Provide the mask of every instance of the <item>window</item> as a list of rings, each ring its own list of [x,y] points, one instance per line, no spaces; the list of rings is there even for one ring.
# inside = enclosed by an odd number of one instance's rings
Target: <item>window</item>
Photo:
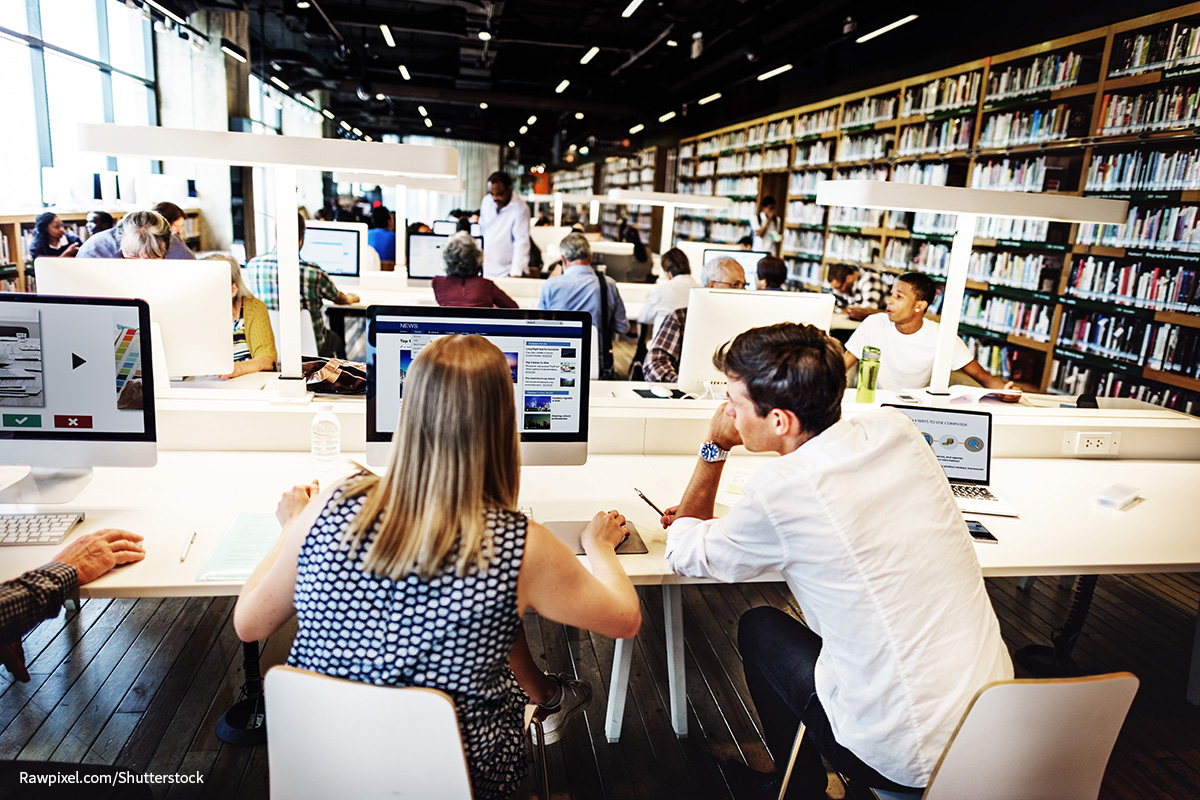
[[[40,204],[40,163],[37,130],[34,119],[29,115],[34,106],[34,97],[30,51],[28,47],[0,37],[0,75],[5,76],[0,82],[0,107],[20,112],[26,117],[18,122],[10,117],[10,124],[0,125],[0,152],[6,155],[0,159],[0,186],[4,187],[4,203],[16,207],[28,207]],[[5,13],[0,10],[0,23]]]

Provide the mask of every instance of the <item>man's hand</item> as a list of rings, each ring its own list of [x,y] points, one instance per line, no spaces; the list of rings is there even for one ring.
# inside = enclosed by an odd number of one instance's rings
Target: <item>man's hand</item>
[[[615,510],[605,512],[597,512],[581,536],[581,542],[586,553],[590,552],[599,547],[606,547],[614,550],[625,538],[629,532],[625,524],[626,518]]]
[[[1003,394],[997,396],[1002,402],[1017,403],[1021,398],[1020,389],[1016,387],[1013,381],[1009,381],[1004,384],[1003,389],[1008,390],[1017,390],[1018,394]]]
[[[252,371],[253,364],[253,360],[245,360],[247,361],[235,362],[232,373],[218,376],[223,379],[229,379],[243,375]]]
[[[100,577],[119,565],[138,562],[145,558],[142,536],[123,530],[109,528],[79,538],[58,554],[54,561],[72,566],[76,569],[78,585],[84,585]]]
[[[307,485],[295,485],[283,493],[277,507],[276,516],[282,527],[286,527],[290,521],[300,514],[309,503],[320,491],[319,482],[315,480]]]
[[[721,404],[714,414],[711,420],[707,439],[715,443],[724,450],[730,450],[735,446],[742,444],[742,439],[733,422],[733,417],[726,413],[728,402]]]
[[[345,296],[348,304],[355,304],[359,302],[360,298],[357,294],[351,293],[346,293]]]
[[[852,320],[859,321],[863,320],[874,313],[878,313],[878,309],[873,309],[865,307],[847,307],[844,312],[847,317]]]
[[[660,520],[661,525],[665,529],[669,527],[674,522],[677,515],[678,505],[667,508]]]

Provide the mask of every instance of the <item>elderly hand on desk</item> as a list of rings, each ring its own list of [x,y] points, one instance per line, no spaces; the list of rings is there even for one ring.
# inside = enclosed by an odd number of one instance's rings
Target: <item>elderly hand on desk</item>
[[[285,491],[281,497],[276,510],[276,516],[281,525],[286,528],[288,524],[300,514],[309,503],[320,491],[319,481],[315,480],[307,485],[296,485]]]
[[[53,561],[74,567],[77,574],[77,584],[81,586],[102,576],[117,566],[142,561],[145,557],[145,551],[141,543],[144,537],[127,531],[109,528],[78,538],[56,556]]]

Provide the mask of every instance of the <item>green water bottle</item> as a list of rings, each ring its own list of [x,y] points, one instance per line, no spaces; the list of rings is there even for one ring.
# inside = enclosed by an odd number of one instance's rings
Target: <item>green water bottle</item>
[[[858,368],[857,381],[856,402],[863,403],[874,403],[875,393],[880,363],[880,349],[872,346],[864,346]]]

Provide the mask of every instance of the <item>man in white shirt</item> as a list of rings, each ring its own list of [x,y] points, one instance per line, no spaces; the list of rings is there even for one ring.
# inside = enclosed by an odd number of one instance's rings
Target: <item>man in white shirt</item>
[[[729,377],[728,402],[714,415],[694,473],[678,507],[668,510],[667,560],[678,574],[734,582],[780,571],[804,614],[804,624],[771,606],[751,609],[739,621],[738,642],[749,690],[764,727],[764,738],[777,765],[785,764],[800,721],[808,726],[787,796],[824,798],[826,778],[821,755],[849,779],[884,789],[924,786],[971,699],[986,683],[1013,677],[1012,665],[985,587],[972,541],[939,464],[917,428],[896,409],[875,409],[846,420],[840,418],[845,383],[841,345],[814,326],[787,323],[746,331],[718,350],[713,363]],[[780,453],[743,483],[743,497],[723,518],[713,519],[714,503],[726,452],[740,443],[753,452]],[[779,773],[763,774],[731,762],[725,775],[740,785],[737,797],[754,797],[778,788]]]
[[[928,387],[931,382],[934,356],[937,348],[940,327],[938,323],[924,318],[926,310],[936,295],[936,287],[928,276],[910,271],[897,279],[888,298],[886,313],[868,316],[847,340],[844,361],[847,370],[854,367],[865,346],[877,347],[881,352],[877,388],[890,390],[902,390]],[[986,388],[1013,389],[1013,384],[990,374],[974,358],[964,342],[956,337],[950,365],[952,370],[961,370]],[[1017,395],[1002,395],[1002,400],[1017,401]]]
[[[652,326],[647,342],[655,336],[667,315],[680,308],[686,308],[691,289],[699,287],[691,274],[690,264],[685,253],[678,248],[672,248],[661,255],[661,266],[668,279],[657,283],[652,287],[640,313],[639,323]]]
[[[482,199],[479,216],[484,242],[483,276],[490,279],[509,276],[524,277],[528,271],[530,250],[530,210],[524,200],[514,196],[511,176],[501,171],[494,173],[488,178],[489,194]]]

